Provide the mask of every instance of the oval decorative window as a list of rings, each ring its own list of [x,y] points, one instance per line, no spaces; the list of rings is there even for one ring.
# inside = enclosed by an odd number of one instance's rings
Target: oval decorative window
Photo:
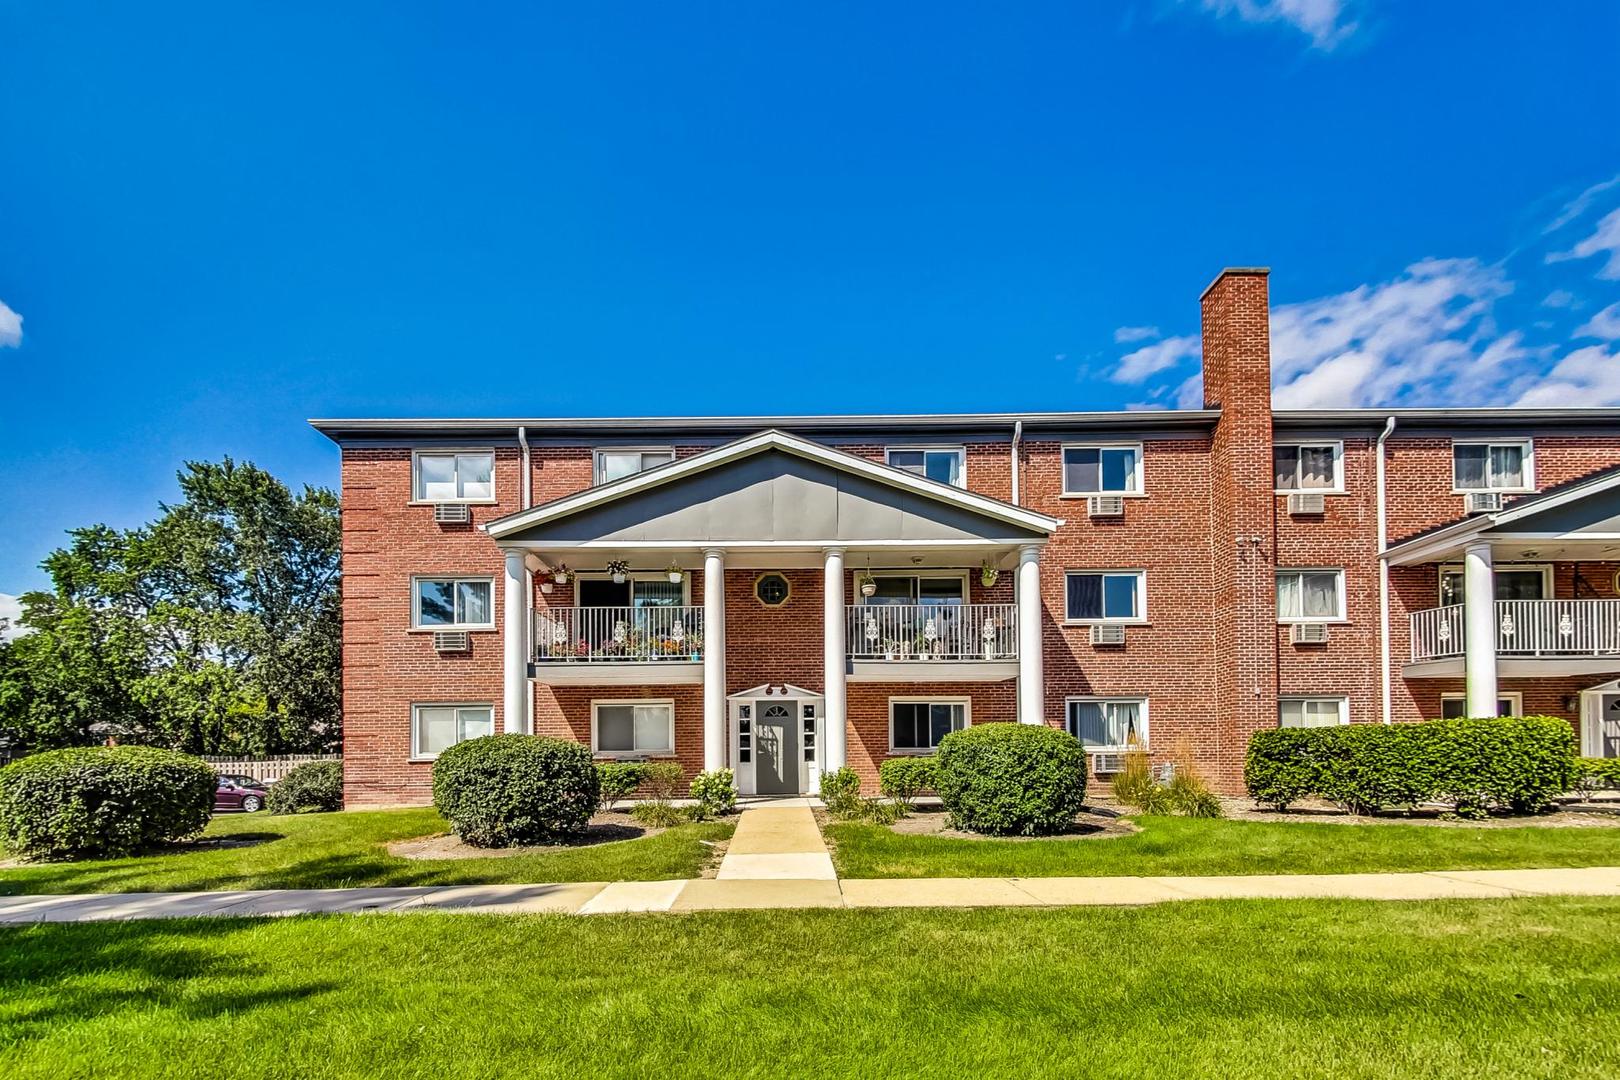
[[[775,607],[784,604],[789,597],[791,589],[788,582],[782,574],[769,573],[760,576],[755,582],[755,591],[757,599],[767,606]]]

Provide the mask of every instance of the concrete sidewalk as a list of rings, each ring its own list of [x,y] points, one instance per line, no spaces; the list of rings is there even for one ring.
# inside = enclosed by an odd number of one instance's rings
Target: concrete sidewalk
[[[0,897],[0,923],[68,922],[210,916],[278,916],[304,914],[434,911],[472,913],[540,913],[593,914],[815,908],[1028,907],[1135,905],[1203,899],[1315,898],[1407,900],[1565,895],[1620,896],[1620,867],[1471,871],[1385,874],[1225,876],[1217,877],[1112,877],[895,879],[710,879],[638,882],[171,893],[142,893]]]
[[[829,853],[808,802],[799,799],[793,804],[779,804],[744,810],[717,873],[717,880],[805,880],[832,881],[837,877]]]

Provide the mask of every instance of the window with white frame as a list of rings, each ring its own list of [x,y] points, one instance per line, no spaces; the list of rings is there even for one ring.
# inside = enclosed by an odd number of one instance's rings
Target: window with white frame
[[[1337,726],[1348,723],[1348,698],[1340,696],[1323,697],[1284,697],[1279,700],[1279,725],[1284,728],[1308,728]]]
[[[891,447],[886,450],[886,461],[890,466],[947,484],[960,487],[965,485],[964,448],[915,448]]]
[[[676,456],[672,448],[640,448],[628,449],[596,450],[594,463],[595,483],[600,484],[640,473],[655,467],[673,462]]]
[[[1334,621],[1345,619],[1343,570],[1279,570],[1276,574],[1276,585],[1278,620],[1284,622]]]
[[[1441,695],[1441,719],[1456,719],[1468,717],[1466,695],[1462,693],[1446,693]],[[1522,694],[1518,692],[1504,692],[1497,697],[1497,716],[1519,716],[1523,714]]]
[[[890,698],[890,750],[896,753],[929,753],[936,749],[941,739],[953,731],[963,730],[970,723],[969,704],[966,700],[948,700],[912,698]]]
[[[1275,490],[1279,492],[1309,491],[1316,492],[1335,492],[1343,490],[1342,469],[1342,442],[1322,442],[1318,443],[1278,443],[1273,447]]]
[[[413,579],[413,626],[422,629],[487,629],[493,627],[493,580],[488,578],[418,577]]]
[[[419,759],[436,758],[442,751],[459,742],[493,734],[493,707],[489,704],[419,704],[413,706],[412,737],[412,757]]]
[[[674,708],[673,701],[630,700],[592,702],[592,749],[597,755],[614,756],[631,756],[674,753]]]
[[[1112,494],[1116,495],[1139,494],[1143,491],[1141,469],[1142,450],[1140,445],[1101,445],[1083,446],[1069,445],[1062,449],[1062,495]]]
[[[1068,571],[1065,576],[1065,619],[1072,622],[1145,622],[1145,574],[1141,571]]]
[[[447,503],[462,502],[493,502],[495,497],[493,484],[494,456],[493,451],[460,451],[432,452],[423,451],[413,454],[413,500],[420,502]]]
[[[1552,567],[1548,565],[1528,566],[1497,565],[1493,570],[1493,582],[1496,601],[1552,599]],[[1463,566],[1448,564],[1439,568],[1439,602],[1441,606],[1460,604],[1464,602],[1465,576]]]
[[[1533,470],[1532,443],[1528,440],[1495,442],[1453,442],[1454,490],[1460,493],[1486,491],[1527,492],[1533,490]]]
[[[1147,747],[1147,700],[1143,698],[1112,698],[1086,697],[1068,699],[1066,706],[1068,731],[1088,750],[1122,750]]]

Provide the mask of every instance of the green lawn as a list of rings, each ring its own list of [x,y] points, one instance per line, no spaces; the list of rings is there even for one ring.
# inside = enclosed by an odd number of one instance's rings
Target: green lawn
[[[1620,1076],[1620,902],[1590,898],[1406,903],[1263,901],[1186,903],[1134,909],[748,912],[698,916],[528,917],[422,915],[50,925],[0,930],[0,1076],[52,1078],[135,1076],[372,1077],[1000,1077],[1510,1077],[1589,1078]]]
[[[1273,823],[1157,817],[1137,818],[1142,831],[1130,836],[1094,839],[1001,841],[901,835],[881,826],[838,822],[825,829],[842,877],[1113,876],[1314,873],[1620,865],[1620,828],[1459,828],[1396,824],[1352,825],[1299,822]]]
[[[27,865],[0,871],[0,895],[28,893],[109,892],[638,880],[664,880],[698,876],[711,853],[707,843],[729,837],[735,821],[685,825],[648,838],[506,858],[423,861],[393,857],[385,849],[386,842],[445,832],[447,826],[434,810],[427,808],[282,816],[263,814],[218,816],[209,824],[204,837],[259,840],[247,846],[226,849],[179,851],[127,858]]]

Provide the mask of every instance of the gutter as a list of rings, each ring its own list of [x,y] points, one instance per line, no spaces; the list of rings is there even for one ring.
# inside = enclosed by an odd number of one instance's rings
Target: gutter
[[[1389,415],[1376,442],[1376,510],[1379,576],[1381,707],[1381,719],[1384,724],[1392,724],[1392,695],[1390,621],[1389,571],[1388,561],[1384,556],[1388,546],[1387,536],[1386,475],[1385,443],[1397,426],[1396,415]]]

